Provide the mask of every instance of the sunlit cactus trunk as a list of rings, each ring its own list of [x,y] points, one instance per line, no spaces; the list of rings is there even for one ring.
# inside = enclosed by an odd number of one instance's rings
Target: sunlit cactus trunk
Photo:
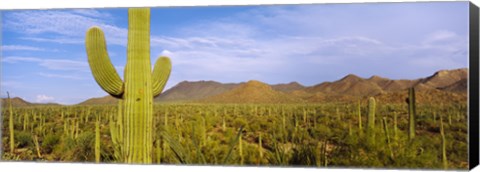
[[[118,75],[108,57],[104,35],[101,29],[97,27],[93,27],[88,30],[86,38],[86,47],[90,68],[97,83],[107,92],[113,96],[124,100],[123,108],[124,110],[123,121],[123,140],[124,162],[129,163],[144,163],[148,164],[152,163],[153,131],[153,98],[161,93],[169,77],[171,68],[171,64],[169,59],[165,57],[159,58],[156,63],[153,72],[151,71],[150,54],[150,9],[146,8],[134,8],[128,10],[128,33],[127,56],[127,62],[124,72],[124,82]]]

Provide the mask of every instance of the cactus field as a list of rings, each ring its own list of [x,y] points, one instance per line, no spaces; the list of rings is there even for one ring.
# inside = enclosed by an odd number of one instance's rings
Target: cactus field
[[[153,139],[150,143],[152,150],[147,152],[152,158],[152,164],[198,164],[221,165],[337,167],[354,167],[461,169],[467,168],[467,121],[465,105],[453,104],[435,105],[417,104],[414,128],[415,137],[411,137],[408,104],[383,104],[371,98],[350,103],[302,104],[155,104],[153,112]],[[4,116],[2,141],[3,145],[2,159],[7,160],[62,162],[115,163],[123,163],[125,155],[120,138],[126,136],[121,132],[122,106],[52,106],[3,109],[3,114],[13,113],[13,116]],[[9,124],[13,124],[14,139],[10,139]]]

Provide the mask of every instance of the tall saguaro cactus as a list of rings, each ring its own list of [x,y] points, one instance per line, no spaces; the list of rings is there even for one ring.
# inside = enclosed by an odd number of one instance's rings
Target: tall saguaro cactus
[[[416,112],[415,101],[415,91],[413,87],[411,88],[409,88],[408,92],[409,96],[407,100],[408,104],[409,120],[409,132],[408,137],[409,135],[409,140],[412,140],[415,136],[415,116]]]
[[[171,63],[169,58],[165,57],[160,57],[155,64],[153,73],[151,69],[150,56],[150,9],[146,8],[133,8],[128,10],[128,33],[127,56],[127,63],[124,72],[124,82],[118,75],[108,56],[104,34],[101,29],[97,27],[93,27],[88,30],[86,36],[86,49],[91,70],[96,81],[104,91],[117,98],[123,99],[123,107],[124,111],[123,118],[123,138],[122,147],[125,163],[144,163],[148,164],[152,162],[151,156],[153,141],[153,98],[161,93],[169,77],[171,69]]]
[[[373,143],[375,138],[375,119],[376,103],[375,99],[376,98],[370,97],[368,101],[368,110],[367,127],[367,131],[369,142]]]
[[[10,139],[9,137],[10,143],[10,152],[13,154],[15,152],[14,133],[14,126],[12,106],[11,100],[9,94],[9,92],[7,92],[9,112],[9,125]]]

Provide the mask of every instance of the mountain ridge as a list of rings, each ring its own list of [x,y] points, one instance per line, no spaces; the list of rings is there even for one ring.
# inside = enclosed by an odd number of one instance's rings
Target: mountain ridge
[[[377,75],[373,75],[368,78],[363,78],[353,74],[349,74],[337,80],[324,82],[311,86],[305,86],[295,81],[287,83],[273,84],[267,84],[260,81],[251,80],[247,82],[233,83],[222,83],[215,81],[183,81],[171,88],[167,90],[154,100],[158,102],[223,102],[241,103],[241,101],[234,101],[235,98],[243,98],[247,102],[259,103],[261,98],[247,98],[241,94],[262,94],[255,90],[248,90],[239,91],[238,87],[245,87],[246,84],[255,87],[255,84],[260,89],[266,92],[263,95],[276,97],[271,99],[264,99],[264,103],[287,102],[319,102],[329,100],[347,100],[355,97],[376,96],[386,95],[404,91],[410,87],[414,87],[419,91],[439,93],[432,90],[456,93],[466,93],[467,77],[468,68],[460,68],[449,70],[440,70],[429,76],[412,80],[404,79],[393,80]],[[272,99],[278,99],[280,95],[285,98],[285,101],[273,101]]]
[[[331,100],[336,101],[341,101],[351,99],[356,97],[396,95],[403,92],[410,87],[414,87],[420,92],[428,92],[434,94],[443,95],[443,92],[455,94],[466,94],[459,97],[466,97],[468,74],[468,68],[460,68],[449,70],[440,70],[426,77],[408,80],[409,79],[390,79],[377,75],[373,75],[368,78],[363,78],[353,74],[349,74],[335,81],[328,81],[309,86],[305,86],[295,81],[287,83],[269,84],[254,80],[237,83],[222,83],[215,81],[208,80],[190,81],[183,81],[170,88],[154,99],[155,102],[201,102],[205,103],[212,102],[226,102],[243,103],[233,99],[243,100],[252,103],[280,103],[303,102],[319,102]],[[108,95],[102,97],[90,98],[76,105],[112,104],[119,100]],[[30,106],[36,104],[25,101],[25,104],[18,100],[18,106]],[[258,97],[249,97],[242,94],[253,95],[262,95]]]

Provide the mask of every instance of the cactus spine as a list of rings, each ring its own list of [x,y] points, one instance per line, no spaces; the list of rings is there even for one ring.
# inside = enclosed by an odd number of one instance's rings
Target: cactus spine
[[[415,100],[415,91],[413,87],[408,89],[409,98],[408,96],[409,120],[409,140],[412,140],[415,136],[415,117],[416,113]]]
[[[94,78],[101,88],[114,97],[124,100],[123,131],[124,135],[123,144],[125,155],[124,163],[143,163],[150,164],[152,160],[151,154],[152,150],[153,126],[153,97],[158,96],[162,91],[170,75],[171,65],[169,58],[163,57],[159,58],[155,64],[153,72],[151,71],[150,54],[150,9],[146,8],[133,8],[128,10],[128,33],[127,56],[127,62],[124,73],[124,83],[120,78],[108,57],[104,35],[101,29],[97,27],[92,27],[87,31],[86,40],[86,48],[88,57],[88,61]]]
[[[368,110],[367,127],[367,133],[370,140],[369,142],[373,143],[373,141],[375,138],[375,119],[376,103],[375,99],[372,97],[370,97],[368,103]]]

